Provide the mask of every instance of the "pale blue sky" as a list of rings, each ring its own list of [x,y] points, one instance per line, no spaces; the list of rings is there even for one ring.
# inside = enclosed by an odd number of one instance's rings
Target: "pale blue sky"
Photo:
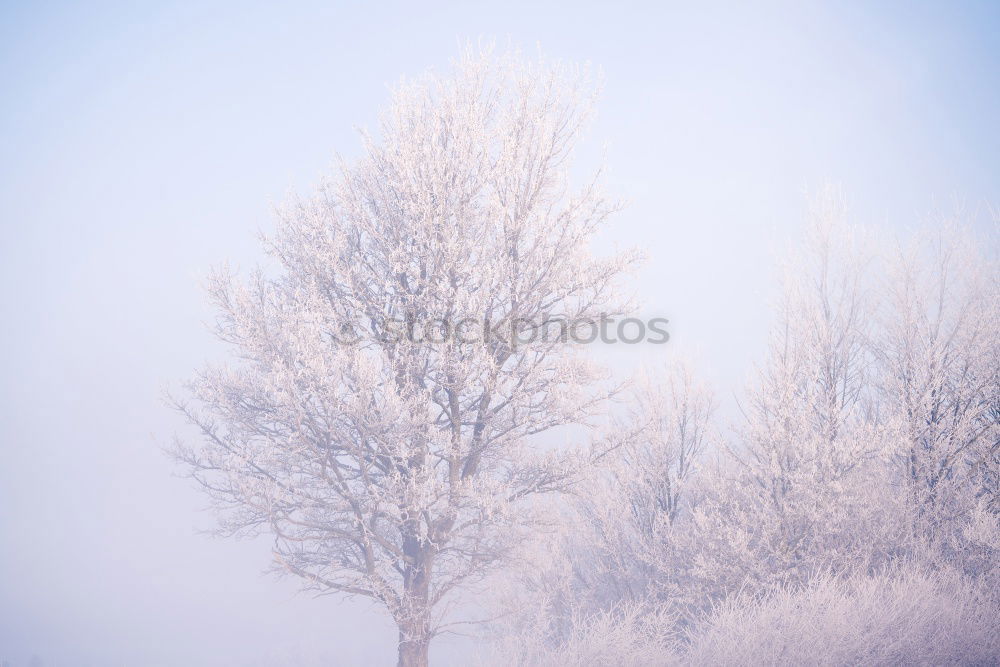
[[[210,317],[197,280],[223,258],[247,266],[257,259],[256,230],[270,226],[270,209],[290,188],[304,192],[330,164],[334,150],[353,156],[360,147],[352,127],[371,126],[392,82],[428,67],[444,67],[464,40],[489,37],[602,67],[607,82],[587,157],[606,142],[610,189],[632,201],[601,243],[643,246],[651,259],[635,284],[648,313],[670,317],[676,346],[699,348],[708,374],[728,401],[763,348],[774,255],[801,227],[806,191],[829,181],[841,184],[859,221],[892,230],[918,225],[932,212],[1000,204],[1000,5],[994,2],[816,3],[385,3],[198,3],[5,3],[0,12],[0,174],[3,379],[0,392],[0,657],[23,662],[34,652],[54,664],[262,664],[338,652],[348,661],[393,661],[392,631],[381,617],[359,606],[293,596],[294,586],[258,576],[268,557],[267,544],[212,541],[192,532],[212,522],[195,510],[204,503],[156,449],[179,425],[157,402],[160,384],[182,379],[218,350],[200,323]],[[618,352],[626,364],[653,354],[649,349]]]

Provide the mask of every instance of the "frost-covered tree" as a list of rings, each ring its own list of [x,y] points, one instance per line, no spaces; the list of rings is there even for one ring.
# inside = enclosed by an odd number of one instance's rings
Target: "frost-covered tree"
[[[827,192],[815,201],[804,250],[794,255],[786,268],[781,301],[767,359],[743,404],[747,420],[743,436],[743,448],[733,454],[742,462],[776,505],[781,505],[800,473],[819,483],[837,479],[856,467],[871,450],[871,443],[855,436],[868,419],[871,406],[867,398],[870,355],[868,348],[869,323],[873,313],[872,299],[864,278],[871,259],[857,230],[846,226],[843,201],[833,192]]]
[[[830,190],[816,202],[804,247],[788,264],[768,354],[741,402],[744,418],[716,457],[684,424],[707,424],[711,402],[688,373],[632,397],[632,414],[643,426],[603,465],[603,474],[575,502],[563,541],[545,545],[509,607],[515,609],[500,645],[524,664],[799,664],[820,650],[833,664],[880,661],[988,662],[996,653],[997,592],[1000,588],[1000,335],[1000,272],[980,241],[954,225],[924,236],[885,262],[861,231],[847,225],[843,201]],[[686,462],[703,448],[709,450],[694,473]]]
[[[364,156],[354,165],[343,165],[315,197],[287,206],[266,246],[281,268],[274,276],[259,271],[246,285],[222,270],[209,282],[219,312],[218,335],[234,347],[238,362],[202,371],[191,384],[194,401],[177,405],[201,432],[200,444],[178,446],[178,457],[222,509],[223,530],[235,534],[271,533],[277,569],[300,576],[305,587],[319,592],[366,596],[384,605],[399,627],[399,665],[425,665],[430,641],[442,626],[441,603],[500,564],[534,521],[531,497],[563,488],[589,456],[579,448],[556,448],[538,436],[555,428],[586,423],[607,395],[600,374],[563,335],[565,325],[622,312],[614,280],[635,257],[628,253],[601,260],[588,252],[588,239],[617,207],[602,194],[595,178],[577,190],[567,184],[570,159],[592,105],[594,91],[584,70],[467,52],[448,75],[429,74],[398,87],[376,137],[364,135]]]
[[[872,256],[858,230],[848,227],[843,199],[830,189],[813,202],[805,245],[787,262],[778,309],[767,356],[740,404],[745,418],[727,452],[729,461],[719,465],[712,476],[705,500],[694,513],[692,530],[687,533],[690,578],[703,593],[722,594],[746,586],[759,588],[785,581],[801,580],[817,569],[861,565],[893,540],[882,532],[894,529],[894,523],[882,521],[883,500],[891,496],[883,464],[884,434],[879,427],[871,388],[872,358],[869,342],[874,308],[869,277]]]
[[[715,399],[710,389],[697,378],[690,363],[676,362],[656,371],[641,374],[631,393],[630,407],[618,428],[621,433],[628,434],[627,440],[613,455],[576,504],[582,525],[575,535],[578,562],[575,570],[584,585],[595,597],[598,608],[624,601],[640,601],[663,592],[673,574],[671,536],[682,513],[688,510],[694,475],[702,455],[715,437],[713,422]]]
[[[945,224],[936,234],[923,234],[893,257],[886,283],[887,300],[883,326],[877,344],[880,371],[879,384],[886,413],[898,427],[898,449],[911,507],[918,529],[930,538],[971,511],[973,504],[983,503],[994,512],[1000,512],[1000,296],[997,261],[985,256],[971,233],[954,224]]]
[[[511,643],[525,642],[524,649],[532,653],[542,645],[556,651],[582,641],[578,634],[593,635],[599,628],[622,623],[627,618],[649,620],[635,625],[619,640],[638,632],[632,639],[646,648],[657,647],[674,628],[674,596],[678,589],[673,535],[682,530],[690,508],[692,485],[701,456],[716,437],[713,421],[715,401],[710,389],[696,378],[689,363],[675,362],[640,375],[628,394],[628,407],[611,422],[620,445],[591,470],[591,477],[576,487],[558,517],[561,531],[543,542],[526,545],[520,569],[497,588],[498,635],[514,638]],[[597,634],[593,644],[608,642],[608,654],[625,658],[626,648],[616,645],[617,640]],[[592,664],[605,664],[592,656]],[[577,664],[566,655],[567,664]]]

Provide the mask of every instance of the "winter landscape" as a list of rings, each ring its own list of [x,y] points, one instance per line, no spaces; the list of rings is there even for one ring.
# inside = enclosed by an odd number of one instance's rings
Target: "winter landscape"
[[[10,8],[2,77],[17,94],[3,104],[5,224],[5,418],[0,486],[0,665],[511,665],[528,666],[1000,664],[1000,135],[1000,53],[992,38],[1000,13],[990,5],[814,4],[651,7],[572,6],[524,11],[521,24],[489,7],[362,6],[97,8]]]

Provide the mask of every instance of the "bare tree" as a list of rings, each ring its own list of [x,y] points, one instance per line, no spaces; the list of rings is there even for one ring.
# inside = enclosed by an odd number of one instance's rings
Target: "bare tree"
[[[617,207],[600,192],[596,177],[577,192],[567,186],[570,158],[594,98],[585,70],[467,52],[449,75],[428,75],[399,86],[381,120],[379,139],[364,135],[365,154],[355,166],[344,165],[315,198],[285,208],[276,234],[265,242],[282,269],[274,278],[259,272],[245,286],[223,270],[211,280],[210,291],[220,311],[218,335],[236,348],[238,364],[203,370],[191,384],[195,404],[176,404],[204,436],[196,446],[179,445],[176,454],[219,506],[226,533],[272,533],[276,565],[318,592],[366,596],[385,606],[399,627],[399,665],[426,665],[430,639],[442,629],[442,602],[501,563],[534,520],[530,497],[564,488],[587,457],[581,450],[546,446],[537,436],[560,426],[586,423],[610,392],[599,383],[602,376],[563,335],[551,334],[548,324],[586,321],[623,312],[614,279],[636,258],[630,252],[600,261],[589,254],[588,239]]]

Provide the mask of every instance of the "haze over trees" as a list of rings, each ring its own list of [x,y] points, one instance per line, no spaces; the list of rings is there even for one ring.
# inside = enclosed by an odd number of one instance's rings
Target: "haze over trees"
[[[849,223],[844,199],[831,189],[816,198],[807,239],[788,263],[771,342],[764,361],[740,398],[743,417],[729,428],[710,419],[711,392],[696,381],[669,382],[666,402],[661,388],[646,389],[635,405],[648,405],[635,418],[658,424],[698,424],[690,433],[706,433],[715,447],[686,446],[682,429],[669,439],[647,431],[617,453],[572,501],[561,544],[537,554],[500,605],[510,613],[493,635],[518,664],[908,664],[915,663],[996,664],[1000,657],[1000,521],[996,481],[1000,472],[1000,297],[995,249],[952,220],[904,241],[879,243]],[[667,368],[661,377],[692,377],[690,367]]]
[[[801,663],[820,650],[830,664],[935,662],[996,663],[1000,654],[1000,288],[994,236],[984,242],[956,223],[890,244],[851,226],[844,198],[832,189],[814,198],[807,239],[788,261],[769,345],[739,401],[742,419],[720,424],[715,396],[690,363],[652,369],[620,394],[563,329],[565,323],[598,321],[629,311],[619,287],[636,254],[594,257],[587,244],[618,206],[593,179],[574,186],[568,177],[575,148],[592,109],[595,88],[582,68],[467,51],[447,75],[430,74],[397,87],[375,135],[363,135],[364,156],[340,168],[313,197],[288,203],[266,245],[280,270],[241,279],[220,269],[208,285],[219,314],[217,332],[235,351],[235,362],[203,369],[175,405],[200,430],[200,441],[177,443],[176,458],[218,504],[223,534],[271,534],[275,570],[295,575],[313,593],[365,596],[381,604],[397,623],[399,666],[427,665],[431,639],[455,623],[472,622],[460,595],[476,584],[489,584],[496,619],[482,637],[506,664],[597,665]],[[587,430],[600,417],[614,425],[609,438]],[[559,428],[571,434],[564,447],[545,439]]]

